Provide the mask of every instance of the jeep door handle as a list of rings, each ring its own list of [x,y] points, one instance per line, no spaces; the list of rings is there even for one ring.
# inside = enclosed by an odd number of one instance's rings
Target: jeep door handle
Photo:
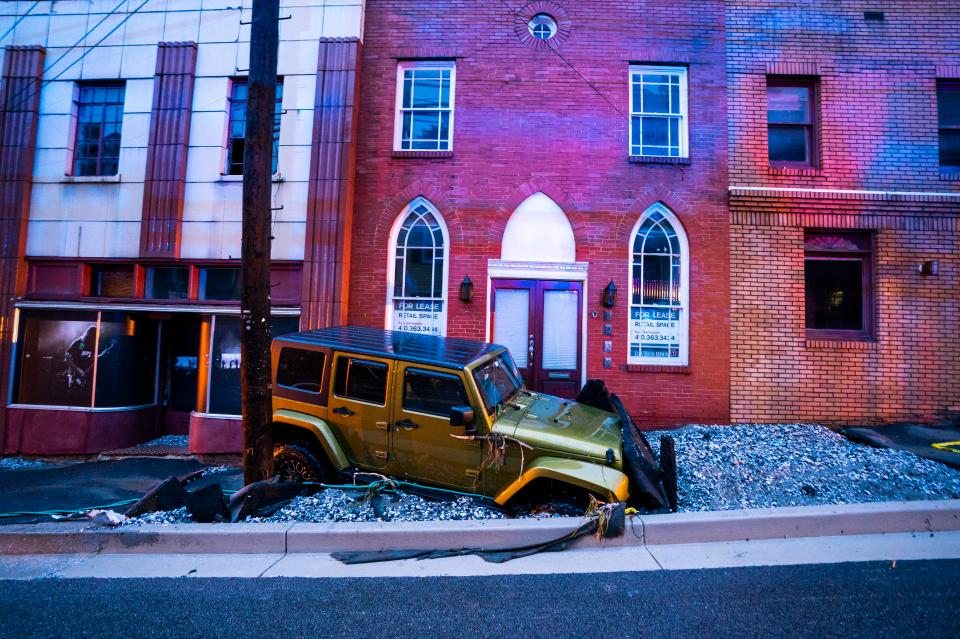
[[[340,415],[347,416],[351,416],[355,414],[355,412],[346,407],[340,407],[333,409],[333,413]]]
[[[417,428],[418,428],[418,424],[408,419],[404,419],[396,422],[395,426],[401,427],[407,430],[411,430]]]

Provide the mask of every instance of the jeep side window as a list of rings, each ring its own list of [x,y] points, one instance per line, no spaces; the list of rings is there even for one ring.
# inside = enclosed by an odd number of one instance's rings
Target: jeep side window
[[[277,385],[312,393],[320,393],[325,357],[323,352],[284,347],[280,353],[277,370]]]
[[[460,378],[455,375],[407,368],[404,375],[404,386],[403,409],[429,414],[447,418],[450,414],[451,407],[470,405],[463,383]]]
[[[381,405],[385,405],[388,367],[385,363],[346,357],[340,357],[337,362],[334,384],[334,393],[338,396],[359,401]]]

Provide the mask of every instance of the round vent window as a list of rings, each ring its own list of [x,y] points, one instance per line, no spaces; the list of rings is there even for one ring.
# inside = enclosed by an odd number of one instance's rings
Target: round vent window
[[[548,14],[544,13],[538,13],[531,18],[528,22],[528,27],[531,35],[540,40],[548,40],[554,37],[557,32],[557,24],[554,18]]]

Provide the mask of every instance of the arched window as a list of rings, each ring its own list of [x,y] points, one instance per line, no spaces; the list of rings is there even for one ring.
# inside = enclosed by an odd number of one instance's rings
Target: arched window
[[[446,252],[449,242],[446,228],[438,211],[426,199],[418,198],[412,202],[398,218],[391,232],[391,242],[388,290],[387,329],[433,335],[446,335],[446,310],[448,259]]]
[[[663,204],[657,203],[646,210],[637,223],[631,236],[631,284],[628,364],[683,365],[688,364],[688,243],[679,221]]]

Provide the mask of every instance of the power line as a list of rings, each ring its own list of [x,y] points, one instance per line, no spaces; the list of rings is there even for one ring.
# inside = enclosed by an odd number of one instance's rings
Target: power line
[[[32,99],[43,87],[58,79],[71,68],[81,61],[94,49],[126,23],[130,18],[150,1],[144,0],[137,8],[130,12],[109,31],[91,46],[87,46],[85,51],[75,60],[53,77],[42,81],[37,89],[23,100],[25,103]],[[84,34],[75,44],[70,47],[47,68],[48,70],[54,66],[67,55],[70,51],[75,49],[108,18],[115,13],[126,0],[122,0],[113,10],[104,16],[101,20]],[[25,92],[31,89],[29,84],[19,93],[6,100],[7,107],[13,107]]]
[[[571,69],[576,73],[578,77],[582,80],[620,116],[625,115],[590,81],[571,63],[554,47],[548,45],[548,48],[552,51]],[[506,0],[500,0],[503,5],[508,9],[518,22],[525,22],[524,17],[511,7]]]
[[[15,21],[0,37],[0,42],[15,29],[39,4],[39,0],[37,0],[30,7],[23,15],[18,17]]]

